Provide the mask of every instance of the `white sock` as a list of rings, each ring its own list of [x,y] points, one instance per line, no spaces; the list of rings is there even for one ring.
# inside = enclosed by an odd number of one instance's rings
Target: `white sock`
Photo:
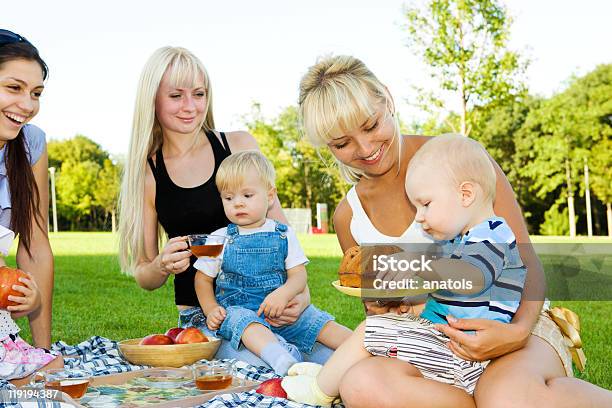
[[[290,367],[298,361],[279,343],[273,342],[264,347],[260,356],[267,364],[271,366],[275,373],[281,376],[285,376]]]

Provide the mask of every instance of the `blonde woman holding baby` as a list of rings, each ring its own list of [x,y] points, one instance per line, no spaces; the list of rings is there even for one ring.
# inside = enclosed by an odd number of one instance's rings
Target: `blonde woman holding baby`
[[[322,59],[309,69],[300,84],[299,109],[305,134],[314,145],[327,147],[335,158],[344,177],[353,186],[336,209],[334,222],[341,248],[345,251],[352,246],[363,243],[423,242],[431,239],[415,220],[416,210],[409,200],[404,190],[407,168],[413,156],[430,138],[422,136],[401,135],[392,96],[389,91],[361,61],[351,56],[336,56]],[[525,222],[511,187],[499,166],[491,159],[496,175],[494,213],[505,219],[520,245],[520,255],[528,271],[520,305],[510,323],[484,319],[456,319],[451,316],[441,330],[450,340],[448,346],[453,353],[465,360],[491,360],[476,385],[474,397],[477,407],[519,406],[523,407],[604,406],[610,400],[609,392],[584,381],[573,378],[570,354],[557,327],[543,310],[544,296],[543,269],[531,246]],[[350,368],[339,384],[340,395],[348,407],[395,406],[438,406],[438,396],[415,392],[414,381],[409,365],[397,358],[373,357],[360,361]],[[369,313],[389,313],[388,307],[371,303],[367,305]],[[408,311],[407,306],[400,306],[400,311]]]

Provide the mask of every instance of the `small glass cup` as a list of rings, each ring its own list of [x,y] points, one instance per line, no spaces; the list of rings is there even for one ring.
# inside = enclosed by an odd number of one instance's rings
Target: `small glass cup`
[[[234,385],[242,385],[242,381],[235,377],[235,369],[233,364],[214,360],[207,363],[196,364],[192,367],[194,382],[197,388],[203,391],[210,391],[224,389]]]
[[[30,381],[30,385],[37,388],[42,387],[49,389],[57,390],[67,394],[74,399],[80,399],[87,393],[91,380],[91,375],[86,371],[78,369],[63,368],[59,369],[48,369],[37,372],[33,375]],[[88,394],[92,394],[94,391],[99,394],[98,390],[91,390]]]
[[[224,246],[227,242],[228,238],[220,235],[204,234],[192,234],[187,236],[187,241],[190,252],[200,259],[203,258],[210,258],[214,259],[219,257],[223,251]]]

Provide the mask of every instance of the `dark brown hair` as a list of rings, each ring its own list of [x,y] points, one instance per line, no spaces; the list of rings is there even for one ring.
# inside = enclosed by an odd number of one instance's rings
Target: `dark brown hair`
[[[30,246],[33,229],[32,219],[36,219],[36,225],[44,231],[45,226],[41,225],[42,215],[40,208],[40,193],[37,187],[25,142],[25,135],[22,128],[16,138],[7,142],[5,148],[5,163],[11,197],[11,216],[10,227],[19,238],[27,252],[31,257]],[[48,75],[48,68],[33,45],[26,41],[0,45],[0,66],[9,61],[20,60],[35,61],[40,65],[44,81]]]

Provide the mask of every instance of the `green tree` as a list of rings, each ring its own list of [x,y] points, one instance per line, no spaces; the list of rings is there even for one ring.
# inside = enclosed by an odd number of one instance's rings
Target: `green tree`
[[[524,93],[524,85],[521,77],[527,65],[517,52],[508,49],[509,34],[511,21],[504,6],[498,0],[428,0],[422,5],[414,5],[414,0],[406,9],[407,27],[409,35],[408,44],[415,54],[421,58],[429,65],[432,77],[438,81],[441,91],[458,96],[460,103],[460,132],[465,135],[469,134],[474,121],[473,116],[485,108],[494,106]],[[439,93],[426,93],[419,89],[421,105],[440,108],[445,106]]]
[[[98,175],[96,186],[94,194],[95,203],[101,207],[105,214],[105,218],[111,217],[111,231],[116,232],[116,217],[117,203],[120,187],[120,175],[121,169],[110,160],[106,159]]]
[[[327,203],[330,215],[343,196],[346,184],[342,179],[329,151],[325,149],[316,149],[302,137],[299,128],[297,108],[293,106],[287,107],[276,117],[269,120],[263,117],[258,104],[254,104],[251,115],[244,119],[249,130],[257,140],[262,151],[275,167],[277,176],[277,187],[279,199],[283,207],[298,207],[313,208],[316,203]]]
[[[527,156],[521,161],[525,164],[521,172],[532,181],[531,190],[535,192],[537,197],[544,198],[549,194],[554,193],[561,187],[561,192],[566,198],[567,207],[569,216],[569,226],[570,236],[576,236],[576,226],[574,200],[574,193],[579,183],[578,178],[583,166],[585,154],[584,145],[584,140],[578,136],[574,129],[575,119],[574,112],[565,107],[570,101],[565,94],[559,94],[544,103],[541,108],[530,112],[519,134],[520,151]]]
[[[82,135],[78,135],[73,138],[59,141],[53,140],[48,143],[49,160],[50,166],[57,167],[56,180],[56,186],[58,202],[58,219],[63,226],[72,230],[79,229],[104,229],[110,214],[112,225],[113,223],[118,189],[120,169],[109,158],[109,154],[93,141]]]
[[[95,190],[100,167],[97,163],[90,161],[77,162],[70,160],[65,160],[62,165],[57,180],[57,184],[58,210],[60,214],[67,218],[71,229],[77,229],[85,217],[95,215]]]
[[[612,133],[611,123],[612,113],[612,65],[603,65],[581,78],[573,79],[566,90],[541,103],[539,107],[530,111],[515,141],[517,148],[516,160],[522,164],[521,173],[532,181],[531,190],[541,199],[551,194],[564,196],[567,204],[570,236],[576,235],[576,211],[574,203],[575,193],[584,195],[584,164],[589,163],[594,192],[605,203],[609,202],[609,196],[611,180],[608,171],[610,167],[608,144]]]
[[[567,235],[569,232],[569,225],[568,208],[564,207],[561,211],[559,208],[559,203],[557,202],[551,206],[551,208],[547,210],[544,216],[544,222],[540,225],[539,232],[542,235],[553,235],[558,236]]]
[[[576,79],[572,82],[566,93],[572,102],[567,108],[572,110],[576,116],[575,131],[581,137],[588,141],[585,147],[587,151],[585,155],[589,168],[591,187],[594,193],[606,206],[608,230],[608,235],[612,236],[612,155],[610,154],[612,146],[612,64],[603,64],[584,76]]]
[[[612,153],[612,141],[608,138],[598,142],[591,151],[590,161],[589,159],[591,187],[594,193],[606,206],[606,213],[608,236],[612,237]]]
[[[51,140],[48,144],[49,166],[59,169],[65,161],[81,162],[86,161],[96,162],[99,166],[103,166],[105,160],[109,159],[109,154],[101,148],[101,146],[85,136],[81,135],[77,135],[71,139],[61,140]]]

